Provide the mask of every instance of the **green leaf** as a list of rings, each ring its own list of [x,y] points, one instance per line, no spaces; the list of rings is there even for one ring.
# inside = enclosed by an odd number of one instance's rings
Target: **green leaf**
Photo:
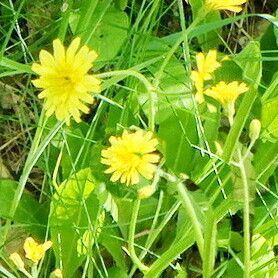
[[[257,42],[251,41],[243,50],[243,51],[236,56],[234,60],[242,69],[243,71],[243,79],[244,79],[248,82],[254,86],[254,88],[258,88],[259,85],[261,80],[262,74],[262,58],[261,53],[260,46],[259,42]]]
[[[261,136],[263,140],[267,140],[273,142],[273,143],[277,142],[278,134],[278,98],[275,98],[263,103],[262,108],[262,115],[261,122],[263,130]]]
[[[113,268],[109,268],[108,271],[108,277],[111,278],[127,278],[129,277],[126,273],[125,271],[121,270],[122,269],[115,267],[111,267]]]
[[[45,236],[45,227],[43,227],[47,222],[47,206],[44,204],[40,204],[31,194],[26,191],[24,191],[13,219],[17,224],[25,224],[25,230],[29,231],[33,235],[42,238]],[[11,217],[10,212],[11,206],[14,199],[14,195],[18,184],[16,181],[5,179],[0,179],[0,217],[9,219]]]
[[[126,270],[125,255],[122,248],[123,244],[119,230],[117,226],[113,224],[110,218],[107,218],[107,220],[103,229],[100,235],[99,240],[100,244],[106,248],[107,250],[111,255],[116,263],[117,266],[121,271]]]
[[[118,53],[127,37],[127,35],[129,24],[129,20],[126,13],[110,5],[110,1],[98,1],[96,6],[92,0],[90,4],[89,0],[86,9],[82,9],[80,13],[72,14],[71,19],[71,28],[75,35],[79,35],[88,46],[95,50],[98,54],[97,63],[98,61],[102,65],[108,61],[113,59]],[[89,8],[90,13],[87,12]]]
[[[191,162],[193,156],[195,151],[191,145],[192,144],[197,144],[198,139],[194,116],[192,115],[190,111],[180,109],[175,111],[176,114],[172,114],[169,118],[162,122],[159,127],[158,136],[161,140],[162,147],[162,151],[166,160],[166,166],[177,173],[190,173],[193,166]]]
[[[259,141],[259,142],[257,146],[253,161],[254,161],[254,165],[257,175],[259,181],[263,184],[265,184],[270,176],[271,176],[277,167],[278,148],[278,144],[276,143],[272,143],[268,141],[264,142]]]
[[[98,200],[92,193],[95,187],[95,182],[89,167],[74,174],[60,185],[58,191],[53,195],[51,204],[50,219],[49,218],[51,236],[53,243],[53,247],[57,262],[62,261],[64,274],[65,277],[75,277],[73,275],[84,259],[86,255],[78,254],[77,250],[78,246],[78,242],[83,236],[86,231],[91,228],[91,223],[95,223],[97,218],[98,204]]]
[[[207,51],[212,48],[217,48],[219,44],[220,40],[219,38],[221,35],[221,29],[216,28],[218,29],[218,30],[207,32],[204,34],[197,36],[198,41],[204,51]],[[199,11],[203,8],[204,4],[204,0],[189,0],[190,5],[192,9],[194,20],[198,15]],[[203,21],[203,23],[213,23],[213,22],[221,20],[220,14],[217,10],[213,12],[209,13]]]
[[[128,3],[128,0],[115,0],[116,7],[122,10],[123,10],[127,7]]]

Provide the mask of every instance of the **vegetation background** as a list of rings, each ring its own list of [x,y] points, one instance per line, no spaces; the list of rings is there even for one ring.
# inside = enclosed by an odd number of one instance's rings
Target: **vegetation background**
[[[278,277],[277,267],[278,222],[277,217],[278,192],[277,160],[278,92],[278,57],[277,0],[249,0],[240,15],[225,11],[215,11],[206,17],[184,37],[183,33],[193,21],[204,4],[202,0],[145,0],[79,0],[75,1],[1,0],[0,5],[0,247],[0,277],[25,277],[8,258],[15,250],[23,256],[22,243],[30,235],[40,242],[47,238],[53,240],[53,247],[47,254],[32,277],[49,277],[55,268],[62,268],[64,277],[238,277]],[[92,71],[103,77],[102,92],[88,114],[82,117],[83,123],[72,123],[69,127],[59,125],[53,116],[43,123],[41,113],[43,102],[37,98],[38,92],[31,82],[34,77],[30,65],[37,60],[41,49],[52,51],[52,41],[59,36],[68,45],[76,35],[99,55]],[[168,173],[184,180],[182,184],[197,221],[202,227],[204,249],[201,253],[196,244],[196,235],[183,198],[177,188],[177,182],[164,175],[156,185],[157,189],[154,194],[138,203],[137,190],[149,183],[144,181],[137,187],[127,187],[119,183],[112,183],[104,172],[105,167],[100,163],[100,152],[106,146],[111,135],[120,135],[125,128],[136,126],[147,129],[151,117],[149,93],[138,78],[126,72],[110,77],[106,73],[128,69],[143,74],[157,89],[155,103],[155,133],[161,143],[159,150],[164,161],[160,166]],[[236,106],[237,114],[232,128],[216,102],[212,101],[218,112],[211,112],[203,104],[197,107],[192,99],[193,90],[189,72],[196,67],[195,53],[217,48],[220,60],[227,55],[232,59],[222,62],[222,66],[215,74],[215,81],[242,80],[253,86],[253,93],[240,98]],[[250,219],[250,247],[244,245],[244,210],[247,206]],[[254,118],[261,120],[262,128],[258,139],[252,142],[249,125]],[[236,148],[249,156],[237,167],[232,162],[238,160]],[[78,193],[78,182],[85,188],[91,188],[90,194]],[[63,188],[62,201],[57,197],[56,182]],[[243,258],[249,249],[251,254],[247,261]],[[248,196],[244,192],[244,181],[248,186]],[[34,134],[40,129],[40,139]],[[223,147],[217,149],[215,140]],[[246,265],[250,271],[246,276]],[[162,63],[169,58],[167,65]]]

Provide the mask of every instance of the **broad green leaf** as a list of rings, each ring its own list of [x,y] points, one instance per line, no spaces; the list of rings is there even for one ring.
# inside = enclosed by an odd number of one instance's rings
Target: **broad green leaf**
[[[115,224],[116,223],[111,221],[111,218],[107,218],[105,225],[103,229],[100,234],[99,241],[100,244],[106,248],[113,258],[118,268],[122,270],[122,271],[127,269],[126,264],[125,254],[122,248],[123,246],[123,240],[121,239],[121,235],[119,229]]]
[[[127,37],[128,24],[129,24],[128,20],[128,16],[123,12],[112,7],[107,10],[101,21],[97,26],[88,44],[90,46],[99,54],[98,61],[108,61],[114,58],[117,54],[121,48],[124,42]]]
[[[111,267],[113,268],[109,268],[108,271],[108,277],[111,278],[127,278],[129,277],[126,272],[117,267]]]
[[[159,89],[156,95],[155,103],[154,105],[156,109],[155,120],[158,123],[168,118],[172,113],[172,109],[177,108],[192,107],[191,96],[190,81],[185,69],[183,63],[178,60],[175,56],[172,56],[160,77],[159,84]],[[166,43],[161,39],[151,37],[149,41],[145,55],[146,60],[154,59],[156,57],[163,57],[170,49]],[[148,93],[139,93],[139,102],[147,115],[150,109],[150,98]],[[152,73],[153,76],[157,76],[163,61],[163,59],[157,60],[157,62],[147,66],[148,70]],[[141,85],[140,90],[142,87],[142,92],[145,92],[145,87],[144,89]]]
[[[47,222],[47,210],[48,204],[40,204],[31,194],[26,191],[24,191],[23,195],[19,203],[17,208],[16,213],[13,219],[17,224],[21,224],[25,226],[24,228],[33,235],[42,238],[45,236],[45,232],[46,230],[44,226]],[[14,199],[15,192],[18,185],[16,181],[5,179],[0,179],[0,217],[8,219],[10,218],[10,211],[12,203]]]
[[[256,152],[253,159],[256,172],[257,176],[259,180],[262,184],[265,184],[270,176],[271,176],[277,167],[278,153],[278,144],[276,143],[272,143],[268,141],[264,142],[260,141],[257,145]]]
[[[262,106],[262,115],[261,122],[263,130],[261,136],[263,140],[267,140],[274,143],[277,142],[278,134],[278,97],[265,102]]]
[[[129,21],[128,17],[126,13],[112,6],[111,5],[111,1],[98,1],[96,6],[92,1],[86,5],[88,5],[87,9],[81,9],[81,11],[71,15],[70,25],[75,35],[79,35],[88,46],[95,50],[98,54],[97,62],[101,62],[101,65],[114,58],[121,48],[127,36]],[[91,11],[88,13],[88,8]]]
[[[165,165],[173,171],[177,173],[185,173],[189,174],[193,166],[191,161],[195,151],[191,145],[192,144],[197,144],[198,140],[197,131],[194,117],[190,111],[184,110],[177,110],[170,117],[161,123],[159,127],[158,136],[161,140],[162,152],[166,160]]]
[[[261,80],[262,74],[262,58],[261,53],[260,46],[259,42],[257,42],[251,41],[243,50],[243,51],[236,56],[234,60],[242,69],[243,71],[243,79],[250,83],[254,88],[258,88],[259,85]]]
[[[127,7],[128,3],[128,0],[115,0],[116,7],[122,10],[123,10]]]
[[[96,229],[96,222],[98,209],[98,200],[92,193],[95,187],[95,182],[90,169],[86,168],[72,175],[69,179],[64,181],[59,187],[58,191],[53,195],[51,205],[50,217],[49,222],[50,226],[51,238],[53,242],[53,247],[57,262],[62,261],[63,267],[63,272],[65,277],[75,277],[74,274],[77,269],[84,259],[86,255],[78,254],[78,241],[82,240],[86,229],[90,231]]]
[[[278,31],[274,31],[278,29],[278,28],[272,25],[269,25],[267,29],[262,36],[260,40],[261,48],[261,50],[265,52],[265,54],[263,54],[263,58],[267,57],[269,58],[273,58],[277,57],[277,49],[278,45],[277,36],[274,34]],[[275,74],[277,73],[278,69],[278,63],[273,61],[264,61],[263,64],[263,76],[262,78],[265,83],[268,84],[273,80]]]

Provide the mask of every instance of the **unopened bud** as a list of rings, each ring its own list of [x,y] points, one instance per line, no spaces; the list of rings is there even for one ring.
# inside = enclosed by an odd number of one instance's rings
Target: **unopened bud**
[[[150,197],[155,191],[155,187],[151,185],[150,186],[146,186],[138,190],[138,195],[139,199],[144,199]]]
[[[214,142],[216,149],[216,153],[218,156],[222,156],[223,154],[223,149],[221,145],[218,141],[216,141]]]
[[[56,269],[51,273],[50,278],[62,278],[63,277],[61,269]]]
[[[24,267],[24,263],[19,254],[15,252],[16,253],[12,253],[9,258],[10,258],[15,265],[19,270],[23,270],[25,269]]]
[[[250,137],[252,141],[256,141],[259,137],[260,132],[261,128],[261,122],[257,119],[253,119],[250,124],[249,129],[249,137]]]

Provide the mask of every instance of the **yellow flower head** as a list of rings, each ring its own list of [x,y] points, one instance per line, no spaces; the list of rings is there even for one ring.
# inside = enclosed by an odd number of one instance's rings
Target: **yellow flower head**
[[[192,71],[191,78],[194,82],[197,92],[196,96],[196,100],[200,103],[204,101],[203,93],[204,85],[204,81],[213,79],[212,78],[212,74],[219,66],[220,68],[220,63],[217,62],[217,51],[215,50],[209,50],[208,54],[206,56],[202,53],[197,53],[196,58],[197,70]]]
[[[24,248],[26,258],[30,259],[31,260],[35,263],[38,263],[39,260],[41,260],[47,250],[52,246],[52,242],[50,241],[46,241],[46,242],[42,244],[38,244],[32,237],[28,237],[25,241],[24,244],[23,248]]]
[[[15,265],[19,270],[23,270],[25,269],[23,260],[21,258],[19,254],[15,252],[16,253],[12,253],[9,257]]]
[[[249,89],[245,83],[240,83],[236,81],[234,81],[230,83],[226,83],[222,81],[215,86],[210,89],[206,90],[204,93],[209,96],[215,99],[222,104],[222,105],[230,120],[230,123],[232,123],[232,119],[234,115],[235,111],[234,108],[234,104],[239,95],[249,90]]]
[[[156,164],[159,160],[159,155],[154,153],[158,144],[158,140],[153,137],[153,132],[146,132],[142,130],[138,130],[130,134],[126,131],[124,131],[121,137],[117,137],[111,136],[109,140],[112,146],[102,151],[102,163],[110,167],[104,173],[113,173],[110,180],[114,182],[118,180],[122,183],[126,183],[128,185],[132,184],[137,184],[141,175],[147,179],[151,180],[156,169]]]
[[[32,70],[40,76],[38,79],[32,81],[35,86],[44,90],[37,97],[46,99],[45,104],[46,115],[49,116],[54,113],[59,121],[66,120],[67,124],[69,124],[69,120],[72,116],[76,122],[80,122],[80,111],[87,113],[89,112],[89,108],[83,103],[93,104],[94,99],[90,92],[100,93],[100,81],[92,75],[88,74],[93,62],[97,57],[96,51],[92,51],[86,46],[82,46],[79,50],[80,38],[75,38],[66,50],[59,39],[54,40],[53,43],[54,54],[53,55],[44,50],[41,50],[39,56],[40,64],[36,63],[32,64]]]
[[[249,0],[206,0],[206,6],[207,6],[209,10],[228,10],[234,12],[240,12],[242,9],[241,5],[247,2]]]

